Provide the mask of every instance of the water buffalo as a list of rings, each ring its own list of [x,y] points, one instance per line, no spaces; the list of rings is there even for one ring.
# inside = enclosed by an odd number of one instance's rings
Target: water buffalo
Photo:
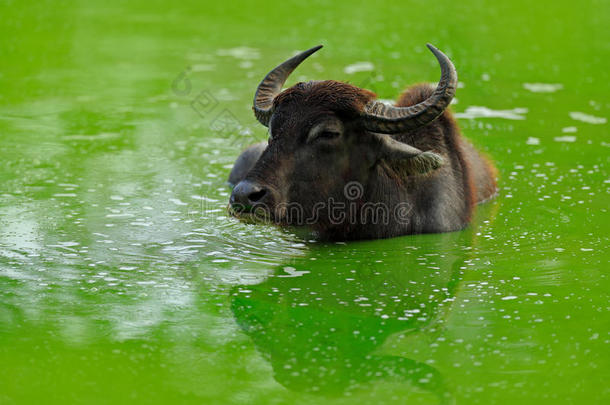
[[[375,94],[347,83],[330,80],[301,82],[282,92],[282,87],[290,73],[305,59],[322,47],[317,46],[290,58],[267,74],[255,92],[253,110],[258,121],[269,129],[269,143],[256,145],[243,152],[238,159],[228,180],[235,185],[230,198],[229,211],[238,218],[248,219],[257,218],[285,226],[307,226],[321,239],[338,240],[384,238],[407,234],[455,231],[468,226],[475,205],[493,197],[496,192],[496,169],[463,137],[448,107],[455,93],[457,82],[457,73],[451,61],[439,49],[427,44],[441,66],[441,79],[436,89],[420,84],[407,89],[393,107],[378,101]]]

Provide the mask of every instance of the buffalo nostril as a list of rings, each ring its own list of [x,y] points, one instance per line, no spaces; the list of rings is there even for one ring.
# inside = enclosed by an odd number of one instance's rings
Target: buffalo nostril
[[[248,195],[248,200],[253,203],[259,202],[259,201],[263,199],[267,192],[267,190],[265,189],[260,189],[260,190],[253,192]]]
[[[255,182],[248,180],[243,180],[237,184],[233,191],[229,201],[232,209],[236,212],[251,212],[256,204],[261,204],[268,194],[268,190]]]

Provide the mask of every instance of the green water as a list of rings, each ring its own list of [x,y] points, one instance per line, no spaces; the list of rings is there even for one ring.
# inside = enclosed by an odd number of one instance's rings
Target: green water
[[[610,331],[608,261],[609,123],[610,2],[604,1],[563,1],[459,2],[449,0],[430,2],[293,2],[261,5],[237,2],[111,2],[105,1],[1,2],[0,16],[0,404],[16,403],[379,404],[601,404],[610,402]],[[224,182],[241,148],[267,136],[250,111],[253,91],[265,72],[295,52],[322,43],[326,47],[300,67],[290,80],[341,79],[376,91],[382,99],[395,98],[408,83],[438,80],[438,64],[424,46],[429,41],[452,57],[461,79],[454,108],[466,136],[494,158],[500,173],[500,196],[478,210],[473,226],[462,232],[343,244],[320,244],[269,226],[242,224],[227,216],[225,208],[230,191]],[[358,62],[362,71],[351,73],[345,68]]]

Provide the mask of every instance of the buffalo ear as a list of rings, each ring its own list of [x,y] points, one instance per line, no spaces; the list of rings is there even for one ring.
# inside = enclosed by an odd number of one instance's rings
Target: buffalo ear
[[[441,167],[445,160],[439,155],[433,152],[420,150],[407,144],[397,141],[388,135],[376,133],[373,134],[378,152],[378,156],[377,160],[383,160],[391,167],[399,172],[405,173],[408,175],[419,175],[428,173]]]

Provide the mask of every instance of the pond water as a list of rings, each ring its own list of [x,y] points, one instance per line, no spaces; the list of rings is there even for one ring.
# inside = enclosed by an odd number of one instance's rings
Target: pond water
[[[67,0],[59,2],[7,2],[0,9],[0,403],[255,403],[486,404],[501,403],[598,404],[610,402],[610,281],[608,277],[610,77],[608,73],[610,9],[608,2],[514,1],[487,7],[483,1],[379,2],[356,8],[349,2],[285,2],[271,4],[132,1],[127,5],[120,2]],[[424,46],[429,41],[452,57],[461,79],[454,108],[465,135],[495,160],[500,173],[498,198],[479,208],[472,226],[461,232],[349,243],[319,243],[270,226],[243,224],[227,216],[226,205],[230,191],[225,182],[234,159],[244,147],[267,136],[250,111],[253,91],[265,72],[295,52],[323,42],[325,48],[302,65],[289,81],[333,78],[371,89],[384,99],[396,98],[405,85],[438,79],[438,64]]]

